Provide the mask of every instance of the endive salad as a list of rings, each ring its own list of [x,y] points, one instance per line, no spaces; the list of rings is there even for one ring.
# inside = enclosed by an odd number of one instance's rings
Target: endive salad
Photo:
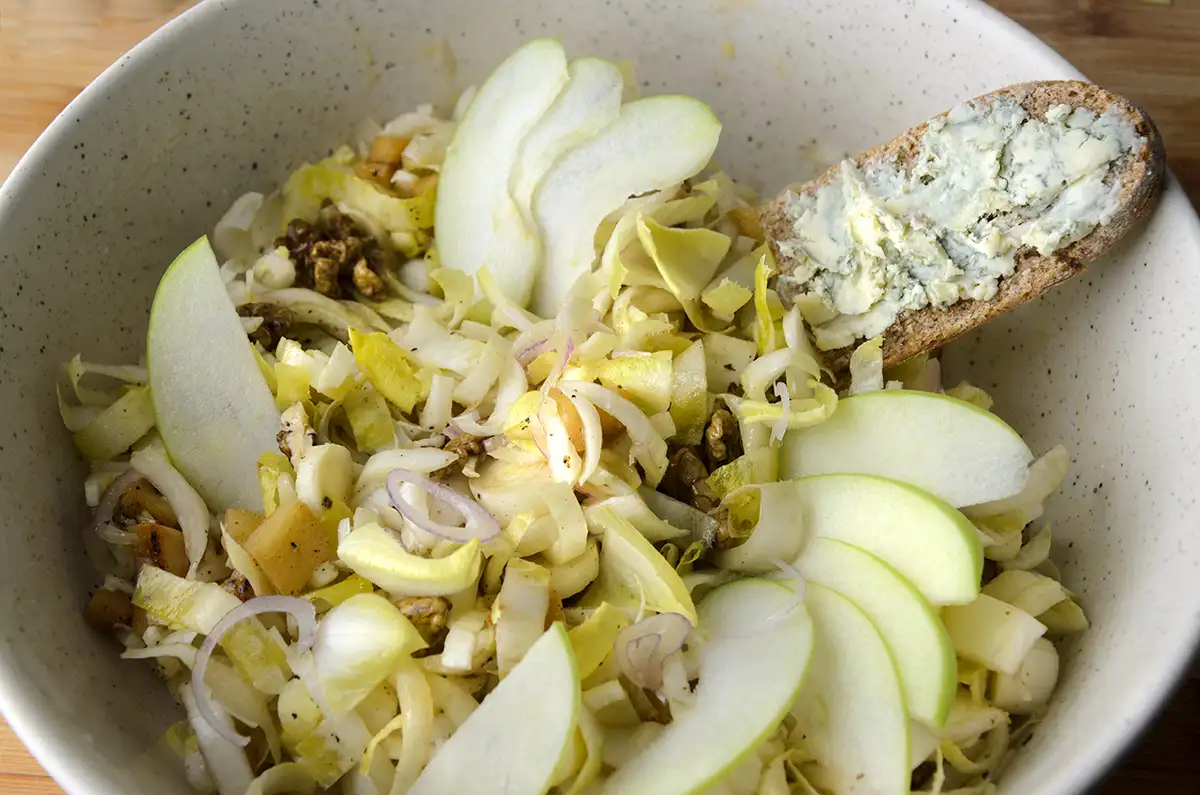
[[[89,622],[120,640],[123,657],[153,663],[187,716],[165,735],[196,790],[230,795],[282,793],[580,795],[988,793],[1008,756],[1043,713],[1058,678],[1057,638],[1088,626],[1050,559],[1051,528],[1037,520],[1067,470],[1062,447],[1036,458],[974,385],[945,386],[938,358],[921,357],[885,371],[877,338],[859,346],[844,384],[824,369],[799,310],[780,303],[752,192],[710,164],[721,127],[704,104],[684,96],[638,98],[628,70],[596,58],[568,59],[557,41],[530,42],[443,116],[424,105],[294,174],[275,192],[246,194],[166,271],[153,302],[144,365],[106,366],[71,360],[58,396],[63,419],[90,468],[84,492],[95,513],[84,539],[105,580],[85,610]]]

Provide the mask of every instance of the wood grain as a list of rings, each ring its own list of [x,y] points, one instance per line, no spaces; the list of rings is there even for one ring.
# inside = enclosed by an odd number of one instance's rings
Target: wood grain
[[[1143,105],[1155,119],[1166,140],[1169,163],[1195,203],[1200,204],[1200,0],[1174,0],[1173,4],[1143,0],[988,0],[1058,49],[1089,77]],[[0,178],[6,175],[40,132],[87,83],[126,50],[192,3],[183,0],[0,0]],[[1195,671],[1135,750],[1093,795],[1196,792],[1200,773],[1200,679]],[[0,793],[7,795],[61,795],[62,791],[42,771],[6,726],[0,721]]]

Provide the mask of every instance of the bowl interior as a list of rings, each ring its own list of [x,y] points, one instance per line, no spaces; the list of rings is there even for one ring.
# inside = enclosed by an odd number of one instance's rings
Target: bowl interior
[[[78,616],[94,581],[81,554],[82,469],[59,422],[53,399],[54,368],[77,351],[98,362],[138,360],[152,292],[164,267],[244,190],[271,190],[301,161],[325,155],[367,118],[386,119],[421,102],[445,103],[530,37],[562,37],[571,53],[632,59],[646,93],[685,92],[708,101],[726,125],[716,160],[733,174],[771,191],[897,133],[966,97],[1018,81],[1075,76],[1063,60],[981,4],[933,0],[869,0],[843,5],[782,0],[480,2],[314,1],[303,5],[208,1],[127,55],[66,110],[0,191],[0,262],[8,287],[0,297],[0,345],[6,365],[0,396],[10,426],[0,441],[0,492],[12,508],[1,529],[0,705],[43,764],[74,794],[190,792],[161,735],[181,715],[146,667],[118,660],[115,645],[90,633]],[[1093,620],[1093,630],[1069,646],[1055,707],[1002,783],[1001,792],[1058,794],[1081,791],[1136,731],[1185,661],[1198,629],[1200,546],[1193,531],[1200,431],[1195,421],[1200,270],[1200,235],[1191,209],[1174,183],[1152,223],[1087,274],[947,351],[948,372],[992,390],[999,409],[1039,452],[1063,442],[1075,462],[1066,489],[1051,503],[1056,559]]]

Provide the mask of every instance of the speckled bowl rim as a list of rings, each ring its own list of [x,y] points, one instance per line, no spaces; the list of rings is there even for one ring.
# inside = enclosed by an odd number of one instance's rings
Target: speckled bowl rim
[[[65,107],[22,157],[0,188],[0,215],[5,214],[28,180],[35,180],[42,164],[50,160],[73,121],[86,115],[91,104],[102,101],[108,89],[118,87],[128,64],[169,55],[171,44],[194,24],[206,21],[226,7],[245,0],[202,0],[138,43],[104,71]],[[1141,704],[1093,741],[1089,760],[1078,754],[1062,761],[1057,779],[1065,784],[1055,795],[1081,795],[1108,774],[1134,745],[1185,676],[1200,645],[1200,620],[1178,635],[1172,654],[1162,659],[1155,682],[1146,689]],[[47,720],[34,708],[15,681],[8,676],[4,660],[0,658],[0,712],[37,761],[70,795],[86,795],[94,791],[89,773],[76,763],[74,756],[56,743]],[[1014,20],[981,0],[948,0],[959,5],[964,13],[982,15],[987,23],[1002,29],[1025,49],[1034,49],[1058,63],[1064,72],[1083,80],[1085,76],[1052,48]],[[1193,210],[1188,219],[1194,248],[1200,253],[1200,219]],[[1166,196],[1182,195],[1184,190],[1172,173],[1167,176]]]

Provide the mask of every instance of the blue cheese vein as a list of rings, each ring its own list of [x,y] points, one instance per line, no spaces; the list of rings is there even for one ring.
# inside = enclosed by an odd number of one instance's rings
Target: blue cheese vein
[[[1099,114],[1065,105],[1052,106],[1041,121],[1030,117],[1012,97],[1001,97],[987,103],[966,102],[927,126],[914,162],[904,170],[889,162],[872,162],[864,170],[845,160],[835,178],[815,192],[786,195],[785,206],[793,237],[777,242],[780,253],[797,263],[793,272],[781,276],[813,329],[818,347],[829,351],[877,335],[893,323],[900,312],[932,306],[944,308],[963,300],[989,300],[997,293],[999,280],[1014,273],[1016,251],[1028,245],[1044,255],[1072,244],[1111,219],[1120,206],[1119,185],[1109,178],[1113,164],[1145,143],[1129,122],[1111,111]]]

